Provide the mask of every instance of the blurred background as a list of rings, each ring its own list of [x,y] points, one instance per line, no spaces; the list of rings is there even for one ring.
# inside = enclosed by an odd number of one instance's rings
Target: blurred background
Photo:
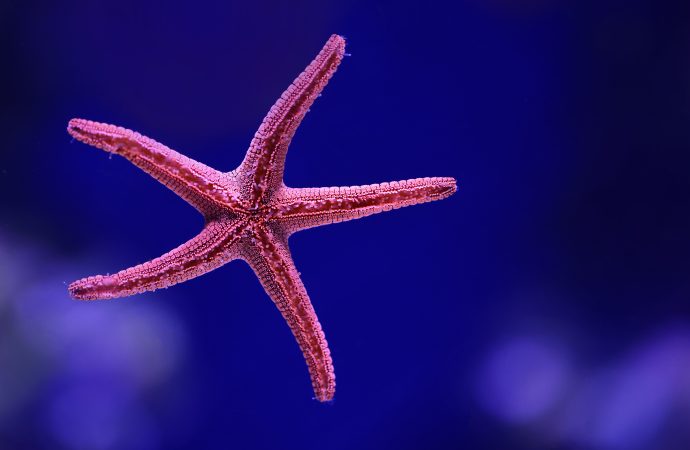
[[[3,0],[0,4],[0,350],[0,449],[180,449],[203,448],[282,449],[690,449],[690,111],[690,2],[679,0],[463,0],[455,2],[347,1],[64,2]],[[455,176],[461,189],[450,199],[297,234],[289,244],[332,348],[339,387],[332,405],[314,402],[305,363],[286,325],[247,265],[239,261],[171,289],[110,302],[79,303],[68,298],[66,284],[80,277],[116,271],[158,256],[193,236],[203,224],[199,213],[128,162],[72,140],[65,130],[69,118],[80,117],[130,127],[213,167],[229,171],[239,163],[265,112],[334,32],[347,36],[349,54],[299,129],[288,154],[286,184],[297,187],[351,185],[426,176]]]

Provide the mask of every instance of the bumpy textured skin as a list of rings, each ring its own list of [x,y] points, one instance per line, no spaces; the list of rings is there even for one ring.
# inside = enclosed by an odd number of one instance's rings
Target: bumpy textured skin
[[[78,280],[68,287],[73,298],[88,300],[122,297],[170,286],[201,275],[235,259],[244,260],[250,265],[292,330],[307,362],[316,398],[321,401],[332,400],[335,390],[335,375],[328,345],[308,295],[292,260],[287,242],[291,234],[307,228],[354,219],[397,208],[446,198],[457,190],[454,178],[424,178],[363,186],[296,189],[283,185],[283,170],[287,149],[296,130],[309,108],[343,60],[345,40],[333,34],[316,57],[273,106],[259,128],[241,165],[235,171],[223,173],[186,157],[147,137],[121,127],[79,119],[69,121],[68,132],[78,140],[126,158],[159,181],[200,211],[206,219],[205,227],[196,237],[158,258],[110,275],[98,275]]]

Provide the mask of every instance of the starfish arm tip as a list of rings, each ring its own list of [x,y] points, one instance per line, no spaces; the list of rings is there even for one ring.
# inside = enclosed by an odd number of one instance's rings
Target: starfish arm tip
[[[115,284],[115,278],[112,276],[105,276],[99,275],[78,280],[72,283],[68,287],[68,291],[71,297],[76,300],[96,300],[114,298],[116,296],[112,288]]]
[[[337,34],[333,34],[329,39],[324,48],[331,48],[337,55],[338,62],[340,61],[345,54],[346,40],[343,36]]]
[[[327,394],[329,393],[325,393],[314,396],[312,399],[317,401],[322,404],[331,405],[333,405],[335,402],[333,393]]]
[[[342,44],[343,47],[346,43],[346,39],[345,36],[337,34],[332,34],[329,39],[329,40],[337,43],[338,44]]]
[[[123,128],[79,118],[74,118],[69,121],[67,128],[67,132],[75,139],[86,144],[99,148],[106,151],[112,151],[113,147],[111,142],[112,138],[115,134],[121,134],[126,131]]]
[[[67,131],[71,133],[72,129],[76,127],[78,128],[82,126],[87,122],[85,119],[77,118],[72,118],[68,123]]]
[[[73,138],[80,140],[83,135],[83,130],[87,124],[86,120],[78,118],[73,118],[68,122],[67,131]]]
[[[456,193],[458,189],[458,183],[456,179],[452,177],[446,177],[445,180],[444,184],[446,189],[447,195],[448,196],[450,196]]]

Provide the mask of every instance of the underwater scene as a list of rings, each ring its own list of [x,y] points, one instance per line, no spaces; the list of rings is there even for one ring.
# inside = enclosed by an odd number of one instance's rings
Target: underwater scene
[[[690,3],[679,1],[464,0],[452,2],[354,1],[47,2],[32,0],[0,3],[2,71],[0,173],[0,450],[334,449],[677,450],[690,448],[690,85]]]

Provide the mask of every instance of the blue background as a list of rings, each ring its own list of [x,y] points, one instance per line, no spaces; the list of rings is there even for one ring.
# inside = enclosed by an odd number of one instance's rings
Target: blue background
[[[182,449],[191,448],[408,449],[503,448],[681,449],[689,447],[690,379],[690,4],[682,1],[471,0],[421,3],[377,0],[334,2],[76,2],[4,1],[0,6],[1,92],[0,213],[0,449]],[[65,125],[74,116],[132,128],[216,169],[231,170],[239,163],[265,112],[334,32],[346,36],[349,54],[299,129],[287,157],[286,184],[297,187],[352,185],[427,176],[456,176],[460,191],[450,199],[300,233],[290,240],[293,255],[332,347],[338,389],[333,404],[314,402],[304,361],[286,325],[247,265],[237,262],[169,290],[111,302],[78,303],[69,299],[64,284],[84,276],[115,271],[158,256],[196,234],[203,220],[191,207],[124,160],[70,140]]]

